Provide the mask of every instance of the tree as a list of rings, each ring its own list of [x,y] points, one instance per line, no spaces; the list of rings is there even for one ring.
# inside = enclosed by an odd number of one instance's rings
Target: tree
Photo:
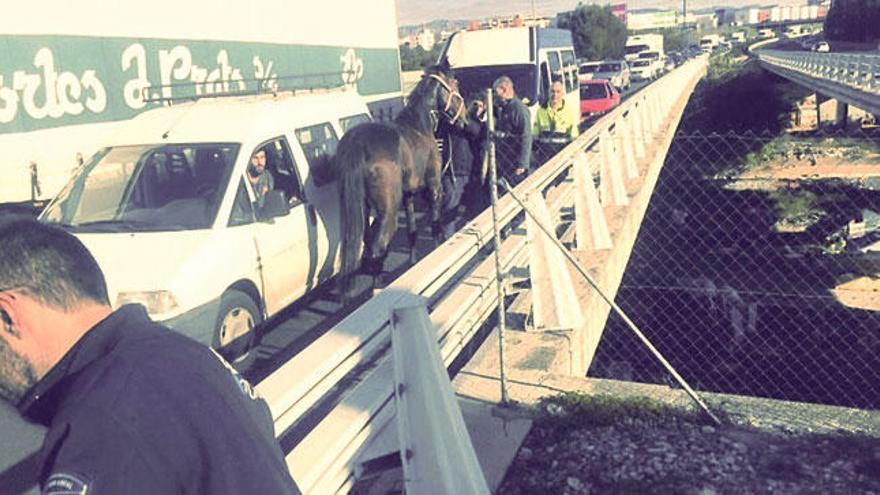
[[[680,51],[686,48],[689,43],[689,31],[684,31],[680,29],[666,29],[662,31],[664,42],[664,51],[668,53]]]
[[[825,37],[834,41],[842,41],[865,42],[880,40],[880,0],[835,0],[825,19],[824,26]]]
[[[560,28],[567,29],[572,32],[574,48],[578,57],[593,60],[613,58],[623,58],[627,32],[625,24],[611,12],[611,6],[603,6],[578,4],[577,8],[567,15],[560,17],[558,24]]]
[[[421,46],[417,45],[414,48],[407,44],[400,45],[400,50],[401,70],[405,71],[420,70],[428,66],[433,65],[437,62],[440,53],[442,49],[442,43],[436,43],[430,51],[425,51]]]

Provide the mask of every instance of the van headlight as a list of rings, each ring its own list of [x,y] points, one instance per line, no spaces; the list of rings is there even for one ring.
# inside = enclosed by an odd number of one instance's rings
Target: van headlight
[[[176,299],[170,291],[162,290],[158,291],[124,292],[118,294],[116,302],[116,308],[126,304],[136,303],[143,305],[149,314],[162,314],[175,310],[178,306]]]

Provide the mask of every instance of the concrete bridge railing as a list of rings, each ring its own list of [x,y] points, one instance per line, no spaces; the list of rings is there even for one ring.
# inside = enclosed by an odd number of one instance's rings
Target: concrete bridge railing
[[[823,94],[843,101],[875,114],[880,114],[880,54],[800,52],[763,49],[754,52],[765,68]]]
[[[492,241],[494,229],[491,209],[486,210],[388,286],[257,385],[257,390],[269,401],[279,439],[292,475],[304,493],[334,493],[349,490],[364,466],[366,449],[395,418],[394,384],[390,345],[393,309],[416,295],[426,299],[443,363],[449,368],[495,311],[498,303],[495,282],[497,272]],[[669,141],[693,89],[706,72],[706,59],[701,57],[664,76],[610,112],[516,187],[517,194],[524,196],[533,191],[545,195],[552,218],[559,223],[563,209],[570,209],[576,194],[571,172],[586,156],[603,156],[603,160],[590,159],[605,178],[606,187],[622,187],[611,183],[629,176],[635,156],[661,167],[667,146],[644,146],[645,142]],[[502,272],[523,264],[528,257],[526,235],[516,234],[506,237],[500,247]],[[511,224],[523,210],[507,195],[498,200],[498,221],[501,226]],[[627,154],[613,160],[592,150],[610,149],[625,150]],[[604,191],[602,201],[618,202],[617,191]]]

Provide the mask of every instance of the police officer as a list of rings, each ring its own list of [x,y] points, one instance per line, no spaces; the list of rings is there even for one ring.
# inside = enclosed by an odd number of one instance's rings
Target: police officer
[[[0,397],[15,404],[25,418],[49,427],[40,455],[40,484],[44,494],[158,494],[162,493],[225,494],[255,493],[266,494],[298,493],[274,435],[272,419],[265,402],[213,351],[150,320],[142,306],[129,304],[112,312],[103,275],[93,257],[78,239],[65,231],[31,220],[6,220],[0,227],[0,378]]]

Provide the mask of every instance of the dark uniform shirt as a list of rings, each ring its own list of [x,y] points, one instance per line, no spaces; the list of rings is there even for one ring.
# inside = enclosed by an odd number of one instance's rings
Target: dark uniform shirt
[[[468,177],[475,173],[480,164],[482,157],[481,149],[484,136],[484,128],[478,119],[471,117],[462,129],[442,120],[438,126],[437,135],[443,139],[441,159],[445,170],[454,175]]]
[[[251,387],[211,350],[152,321],[140,305],[123,306],[93,328],[29,392],[18,407],[24,417],[49,427],[41,452],[40,483],[44,493],[151,494],[180,493],[205,494],[282,494],[299,493],[288,471],[274,434],[272,419],[265,401],[256,397]]]
[[[506,137],[496,147],[497,160],[501,169],[506,170],[511,170],[517,167],[530,168],[532,139],[530,113],[523,102],[515,95],[512,99],[505,101],[500,98],[496,99],[497,105],[497,119],[495,123],[495,130],[505,133]]]

